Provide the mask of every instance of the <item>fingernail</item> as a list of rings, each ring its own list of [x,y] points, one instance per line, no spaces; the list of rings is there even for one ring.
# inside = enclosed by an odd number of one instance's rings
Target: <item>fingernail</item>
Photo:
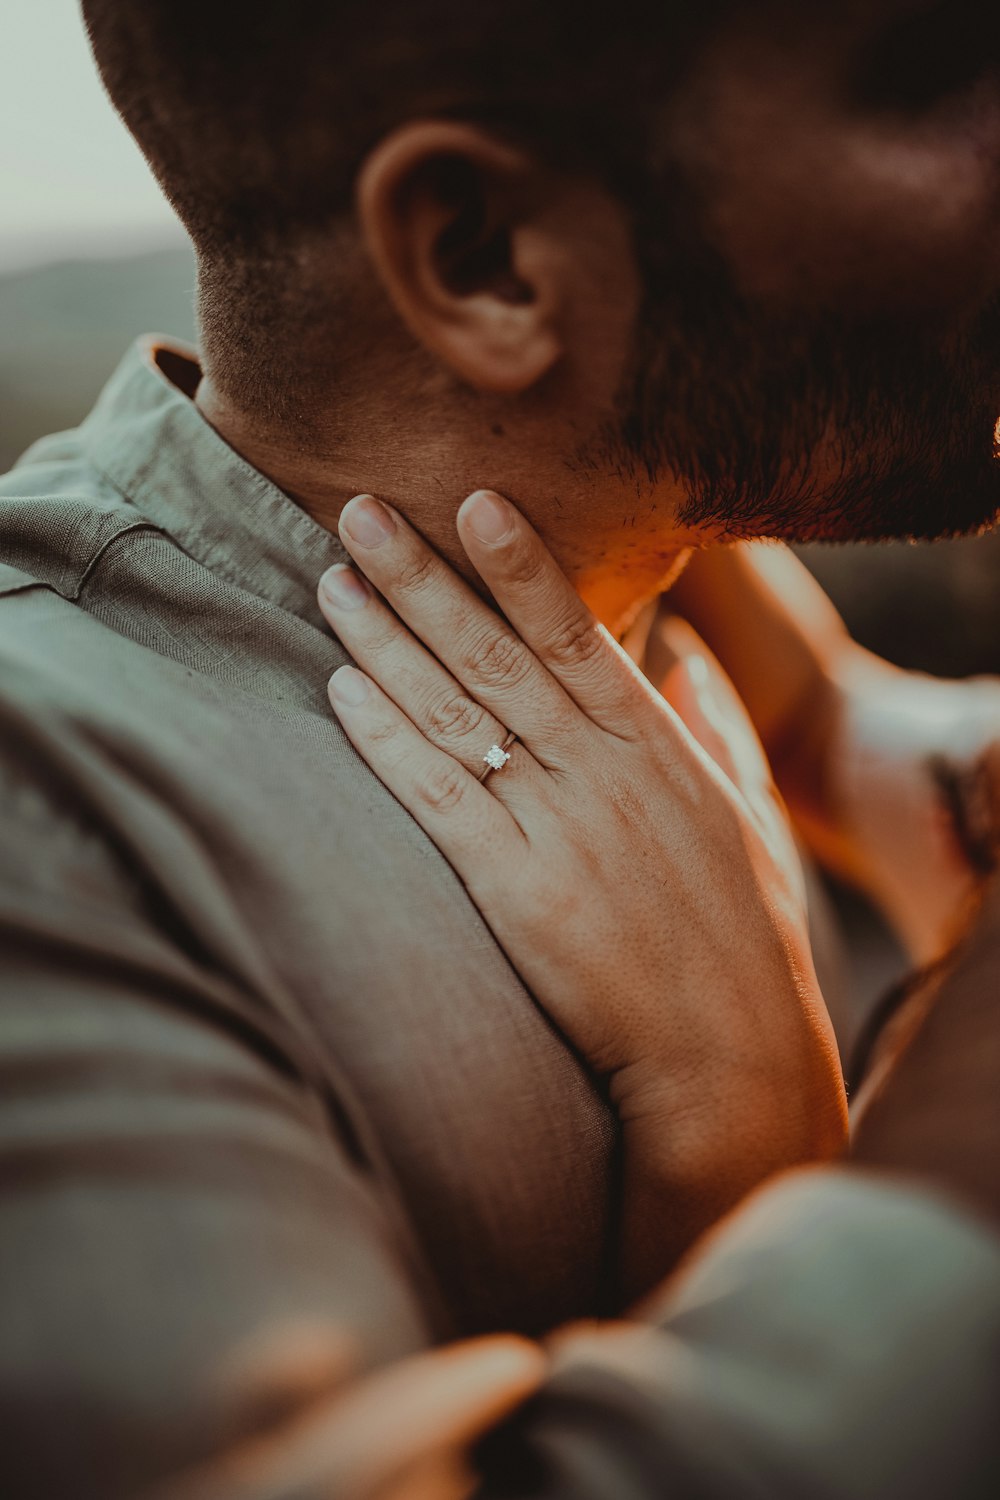
[[[488,491],[480,491],[471,496],[466,503],[467,508],[466,515],[471,530],[479,540],[489,545],[497,545],[509,536],[514,526],[510,506],[498,496]]]
[[[369,694],[369,684],[367,678],[358,670],[350,666],[343,666],[334,673],[330,680],[329,687],[331,695],[336,701],[347,706],[358,706],[366,700]]]
[[[351,538],[360,545],[369,548],[379,547],[395,530],[395,523],[389,511],[377,500],[369,495],[352,499],[342,512],[341,522]]]
[[[335,607],[346,610],[357,609],[367,602],[370,597],[370,590],[367,582],[350,567],[343,565],[336,565],[325,571],[320,580],[320,590]]]

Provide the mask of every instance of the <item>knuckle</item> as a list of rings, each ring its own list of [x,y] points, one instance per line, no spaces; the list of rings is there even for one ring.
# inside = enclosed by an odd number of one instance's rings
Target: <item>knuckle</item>
[[[516,547],[506,558],[505,577],[508,582],[525,588],[533,588],[543,577],[545,572],[544,561],[538,550],[537,542],[526,546],[522,537],[522,545]]]
[[[571,667],[587,665],[597,657],[603,648],[604,639],[597,623],[579,614],[573,614],[558,621],[548,635],[546,641],[546,655],[559,665]]]
[[[364,638],[364,649],[377,659],[395,650],[400,644],[403,633],[398,618],[387,609],[379,612],[372,611],[369,619],[365,621],[366,634]]]
[[[426,718],[428,734],[433,738],[441,740],[459,739],[474,735],[481,731],[486,717],[485,710],[473,700],[460,693],[436,699],[427,709]]]
[[[445,764],[432,767],[425,771],[416,784],[416,795],[425,808],[437,813],[450,812],[462,802],[467,786],[467,776],[458,766]]]
[[[392,745],[397,739],[399,731],[396,723],[388,719],[381,719],[370,724],[367,728],[365,737],[368,745],[383,748]]]
[[[530,669],[531,661],[527,649],[517,637],[505,632],[498,634],[491,631],[475,641],[468,652],[468,668],[474,679],[489,687],[503,686],[515,687],[524,680]]]
[[[427,586],[434,574],[437,560],[433,554],[426,550],[421,549],[411,553],[400,559],[396,572],[395,587],[400,591],[406,593],[418,592]]]

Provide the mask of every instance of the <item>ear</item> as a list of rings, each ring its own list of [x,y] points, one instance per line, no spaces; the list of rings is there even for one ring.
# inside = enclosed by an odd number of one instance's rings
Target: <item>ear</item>
[[[551,200],[559,182],[529,156],[476,125],[444,120],[409,122],[378,143],[364,162],[357,182],[357,205],[366,244],[396,309],[413,334],[467,383],[481,390],[518,394],[545,377],[564,353],[565,314],[571,295],[572,269]]]

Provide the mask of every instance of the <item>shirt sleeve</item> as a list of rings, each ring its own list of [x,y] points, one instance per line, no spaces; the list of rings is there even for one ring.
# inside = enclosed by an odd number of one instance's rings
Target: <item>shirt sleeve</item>
[[[603,1343],[600,1329],[567,1356],[547,1388],[506,1430],[492,1435],[481,1452],[485,1497],[545,1496],[545,1500],[802,1500],[937,1500],[941,1495],[992,1498],[1000,1489],[1000,1241],[956,1206],[877,1175],[848,1168],[797,1174],[761,1191],[702,1244],[650,1315],[649,1325]]]
[[[286,1393],[254,1386],[255,1356],[305,1338],[311,1360],[347,1353],[351,1370],[382,1364],[424,1346],[429,1338],[420,1291],[387,1196],[335,1129],[326,1105],[298,1074],[280,1036],[225,976],[172,942],[116,882],[114,863],[106,850],[53,816],[41,793],[24,779],[0,807],[0,1492],[22,1500],[115,1500],[200,1461],[281,1416]]]
[[[294,1412],[295,1392],[256,1390],[246,1377],[257,1352],[307,1334],[311,1349],[351,1347],[356,1371],[397,1360],[432,1341],[428,1303],[387,1193],[348,1142],[297,1061],[287,1030],[230,976],[175,940],[100,831],[73,821],[39,768],[8,757],[0,797],[0,1493],[24,1500],[118,1500],[219,1456]],[[957,1206],[858,1168],[798,1174],[763,1190],[709,1238],[642,1321],[572,1344],[546,1387],[480,1449],[483,1494],[508,1500],[758,1500],[925,1500],[1000,1494],[1000,1244]]]

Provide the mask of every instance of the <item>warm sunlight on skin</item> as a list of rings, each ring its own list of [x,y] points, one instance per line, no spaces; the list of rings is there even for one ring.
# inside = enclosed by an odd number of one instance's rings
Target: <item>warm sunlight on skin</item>
[[[771,1171],[840,1155],[846,1139],[846,1103],[835,1043],[812,963],[798,855],[758,739],[721,669],[689,627],[661,628],[663,674],[669,685],[672,666],[686,718],[664,701],[585,606],[523,515],[497,495],[480,490],[467,499],[457,517],[462,546],[504,615],[491,613],[405,519],[367,494],[353,498],[341,516],[340,536],[357,569],[335,565],[322,576],[319,605],[358,666],[342,666],[330,681],[331,702],[350,740],[448,858],[500,942],[517,951],[519,971],[559,1025],[607,1082],[628,1143],[620,1282],[627,1297],[648,1289],[703,1229]],[[501,742],[508,729],[516,735],[509,766],[481,783],[483,746]],[[747,1058],[767,1059],[748,1073]],[[574,957],[586,952],[586,974]]]

